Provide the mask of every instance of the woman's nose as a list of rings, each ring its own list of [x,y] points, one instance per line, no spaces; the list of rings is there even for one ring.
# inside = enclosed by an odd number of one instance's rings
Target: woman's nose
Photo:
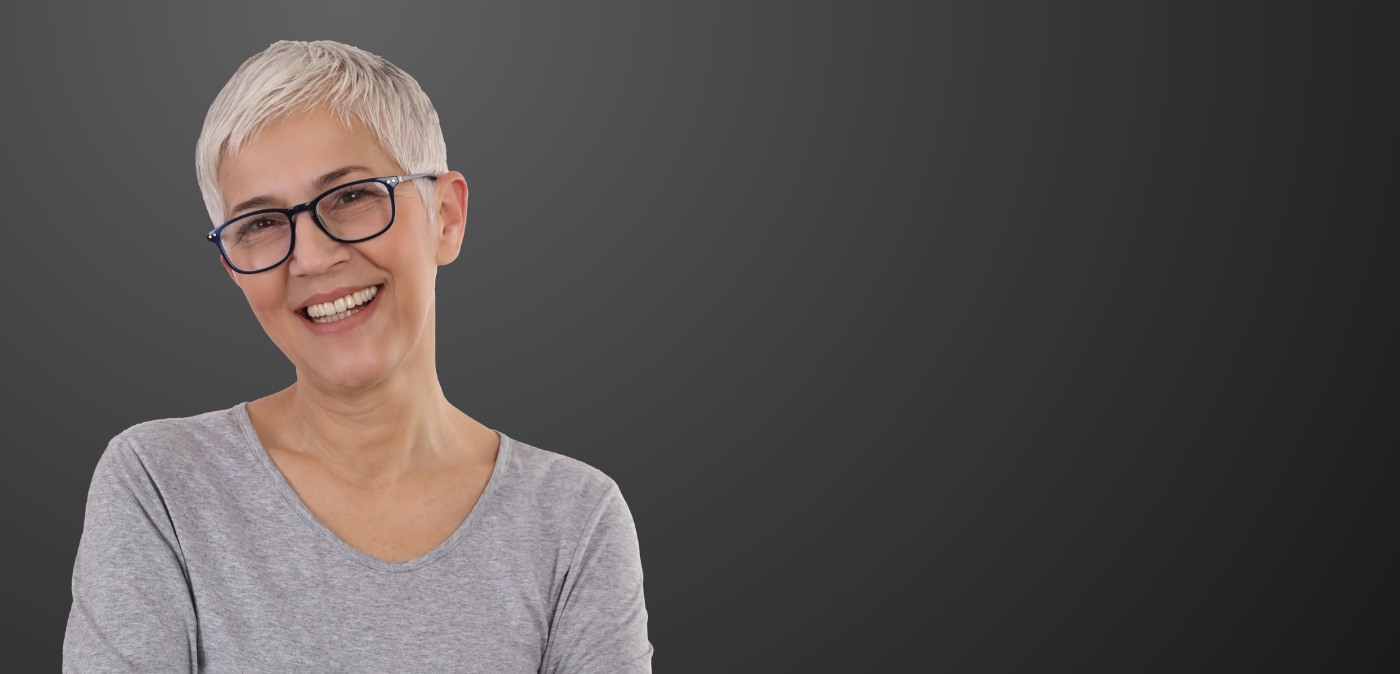
[[[305,211],[294,216],[292,226],[296,228],[294,245],[289,261],[291,273],[300,276],[309,276],[324,273],[339,263],[349,259],[350,253],[350,245],[331,239],[315,222],[312,212]]]

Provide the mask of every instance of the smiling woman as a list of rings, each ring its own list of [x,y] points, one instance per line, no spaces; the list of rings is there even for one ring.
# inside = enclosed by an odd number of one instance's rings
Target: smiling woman
[[[295,367],[296,382],[262,398],[203,415],[139,423],[113,438],[95,468],[73,575],[73,602],[64,643],[64,671],[327,671],[650,672],[651,660],[638,540],[631,513],[614,480],[585,463],[523,443],[470,417],[446,400],[436,372],[436,269],[457,259],[465,233],[468,189],[462,174],[447,169],[445,145],[432,104],[410,76],[377,56],[334,42],[279,42],[244,62],[211,106],[196,151],[197,176],[215,228],[208,236],[228,277],[239,287],[263,330]]]

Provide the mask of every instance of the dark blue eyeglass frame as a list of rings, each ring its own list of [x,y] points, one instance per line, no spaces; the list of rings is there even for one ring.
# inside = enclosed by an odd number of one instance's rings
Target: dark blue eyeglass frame
[[[286,209],[276,208],[262,209],[242,214],[222,224],[206,235],[206,239],[215,244],[224,260],[235,272],[243,274],[255,274],[275,268],[287,260],[294,249],[296,232],[295,221],[297,215],[305,211],[310,211],[314,222],[321,231],[333,240],[343,243],[356,243],[369,240],[381,235],[391,227],[396,218],[396,201],[394,197],[394,188],[401,183],[420,178],[436,179],[438,175],[429,173],[371,178],[352,181],[330,188],[310,201]],[[322,199],[347,187],[368,182],[377,182],[386,186],[390,200],[391,212],[388,224],[375,234],[357,239],[344,239],[332,234],[321,218],[316,207]],[[285,215],[291,225],[290,232],[290,239],[286,255],[275,263],[256,270],[244,270],[235,265],[222,245],[221,233],[228,226],[253,216],[268,213],[279,213]]]

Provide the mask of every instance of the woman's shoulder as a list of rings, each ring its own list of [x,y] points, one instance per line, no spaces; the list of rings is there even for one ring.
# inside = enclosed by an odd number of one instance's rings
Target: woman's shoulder
[[[497,461],[504,459],[509,464],[505,467],[509,472],[508,484],[512,485],[512,491],[543,504],[550,504],[564,510],[572,510],[598,503],[618,488],[617,483],[602,470],[578,458],[532,445],[502,434],[505,439]]]
[[[576,490],[591,492],[605,491],[615,486],[613,479],[600,469],[578,458],[558,452],[545,449],[502,434],[509,446],[509,453],[499,455],[498,459],[503,455],[510,464],[510,468],[516,472],[516,478],[534,487],[558,493]]]
[[[209,467],[211,457],[229,457],[238,453],[238,449],[247,443],[246,432],[240,418],[243,402],[230,408],[183,417],[160,418],[137,423],[116,434],[110,441],[104,455],[129,454],[147,471],[175,471],[188,472],[198,467]]]

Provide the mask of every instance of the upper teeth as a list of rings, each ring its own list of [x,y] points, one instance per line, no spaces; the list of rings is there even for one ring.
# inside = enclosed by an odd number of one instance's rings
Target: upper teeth
[[[333,315],[363,304],[373,298],[377,293],[377,286],[372,286],[329,302],[306,306],[306,311],[309,316],[314,318]]]

